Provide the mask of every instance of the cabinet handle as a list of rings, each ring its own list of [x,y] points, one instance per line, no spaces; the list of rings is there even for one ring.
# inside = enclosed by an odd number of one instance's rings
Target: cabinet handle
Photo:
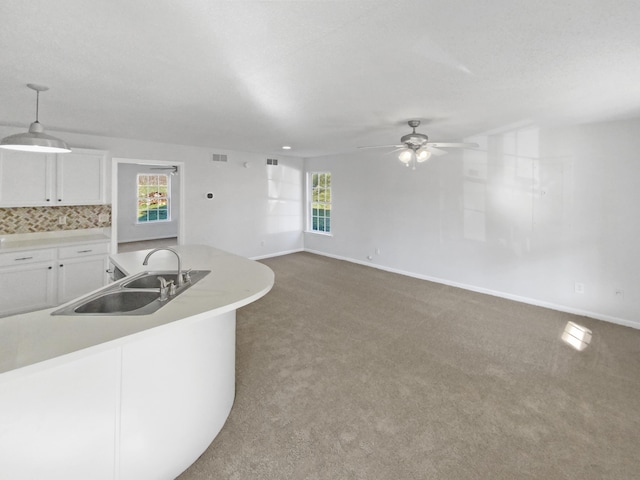
[[[31,256],[27,257],[23,257],[13,259],[16,261],[21,261],[33,259],[33,257]]]
[[[64,264],[60,264],[59,267],[64,267]]]
[[[62,200],[63,199],[58,199],[58,202],[61,202]]]
[[[48,269],[50,270],[54,267],[51,266],[49,266]]]
[[[45,200],[48,202],[50,202],[50,199],[48,198]]]
[[[87,253],[92,252],[92,249],[86,249],[88,250],[82,250],[76,252],[78,253]]]

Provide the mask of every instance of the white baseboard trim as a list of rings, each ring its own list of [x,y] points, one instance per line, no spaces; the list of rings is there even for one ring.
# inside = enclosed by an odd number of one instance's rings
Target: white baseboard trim
[[[260,260],[268,258],[276,257],[290,254],[297,253],[304,251],[304,249],[300,248],[301,249],[297,249],[291,250],[278,252],[269,254],[251,257],[249,257],[249,259],[254,260]]]
[[[310,249],[304,249],[305,252],[315,254],[366,266],[390,272],[433,282],[463,289],[475,292],[494,296],[532,305],[547,308],[558,311],[591,318],[637,329],[640,329],[640,323],[625,319],[594,312],[578,309],[537,299],[516,295],[452,281],[436,277],[429,276],[401,270],[350,258],[327,253]]]

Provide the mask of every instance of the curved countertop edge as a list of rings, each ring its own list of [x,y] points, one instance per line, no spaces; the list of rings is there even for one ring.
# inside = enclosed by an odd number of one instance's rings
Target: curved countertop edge
[[[62,306],[0,319],[0,382],[9,381],[14,378],[57,366],[91,354],[139,340],[153,334],[158,329],[216,316],[237,309],[255,301],[267,294],[274,285],[274,274],[266,265],[204,245],[172,247],[186,257],[187,263],[184,267],[198,269],[211,269],[212,273],[153,314],[141,316],[57,316],[55,323],[50,313]],[[208,288],[219,286],[220,281],[231,280],[223,274],[233,275],[230,271],[218,271],[215,266],[223,266],[228,270],[233,263],[248,268],[261,277],[260,286],[245,292],[233,292],[233,301],[217,306],[215,301],[211,301],[213,308],[207,308]],[[114,263],[131,275],[146,270],[175,269],[175,256],[169,252],[157,252],[161,259],[154,263],[153,258],[146,267],[137,262],[140,256],[144,257],[150,250],[145,250],[112,256]],[[95,323],[113,327],[113,332],[103,333],[101,338],[76,339],[77,346],[72,345],[57,349],[53,346],[49,352],[25,353],[19,350],[27,345],[46,348],[50,341],[56,342],[49,334],[57,327],[81,338],[84,332],[77,332],[73,327],[86,328],[85,334],[97,331]],[[28,334],[21,330],[31,322],[35,322],[35,327],[51,326],[50,331],[33,331]],[[198,265],[198,255],[206,250],[208,262]],[[13,353],[13,362],[9,361],[12,339],[14,344]],[[191,300],[200,304],[193,307],[185,304]],[[211,289],[212,293],[225,294],[224,290]],[[193,310],[183,316],[179,309]],[[234,278],[234,282],[242,282],[243,278]],[[14,337],[10,338],[12,326]],[[69,341],[65,335],[63,341]],[[28,358],[21,358],[21,353]]]

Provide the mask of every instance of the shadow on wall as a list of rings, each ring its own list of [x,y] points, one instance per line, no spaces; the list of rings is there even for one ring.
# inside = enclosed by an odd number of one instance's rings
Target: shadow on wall
[[[307,159],[306,169],[332,171],[335,190],[332,218],[335,235],[331,237],[305,234],[305,249],[316,251],[446,283],[518,299],[635,326],[640,298],[636,289],[639,263],[633,254],[640,231],[637,215],[639,164],[636,160],[640,139],[635,133],[640,126],[640,119],[546,127],[527,122],[463,139],[481,145],[477,150],[451,150],[445,155],[433,158],[415,170],[405,169],[397,159],[376,151]]]

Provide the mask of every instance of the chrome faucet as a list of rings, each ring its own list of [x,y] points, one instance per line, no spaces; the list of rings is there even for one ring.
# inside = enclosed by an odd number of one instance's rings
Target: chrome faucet
[[[166,250],[171,252],[175,254],[177,258],[178,265],[177,270],[177,287],[183,286],[184,281],[181,266],[181,258],[177,251],[171,248],[167,247],[163,247],[154,249],[147,254],[142,264],[147,267],[149,259],[155,252],[162,250]]]
[[[161,301],[165,301],[168,299],[169,295],[169,288],[167,282],[165,278],[159,275],[158,279],[160,284],[159,290],[160,294],[160,296],[159,300]]]

